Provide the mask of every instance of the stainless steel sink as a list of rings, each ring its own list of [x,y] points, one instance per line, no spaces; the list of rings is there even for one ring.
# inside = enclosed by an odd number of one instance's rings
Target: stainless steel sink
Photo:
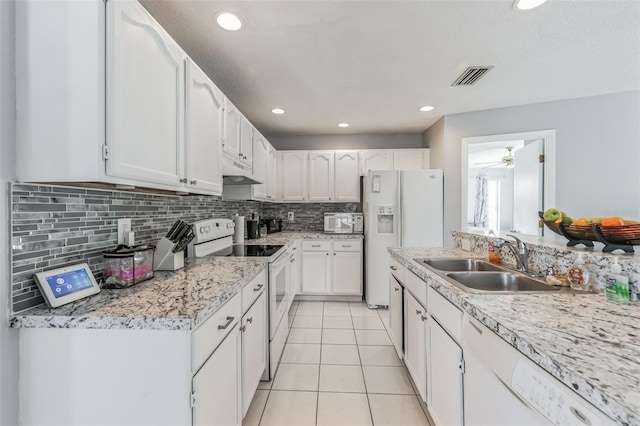
[[[455,282],[454,283],[465,287],[465,289],[474,292],[508,292],[508,293],[561,291],[559,287],[551,286],[520,274],[508,272],[484,272],[480,273],[474,272],[449,272],[444,275]]]
[[[453,272],[460,271],[503,271],[503,269],[495,266],[487,262],[477,259],[446,258],[436,259],[414,259],[417,261],[439,271],[449,271]]]

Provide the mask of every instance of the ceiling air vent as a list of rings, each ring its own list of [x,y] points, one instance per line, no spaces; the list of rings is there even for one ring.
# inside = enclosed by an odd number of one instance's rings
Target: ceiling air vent
[[[451,86],[469,86],[474,84],[490,70],[494,67],[492,66],[477,66],[473,67],[468,67],[454,82]]]

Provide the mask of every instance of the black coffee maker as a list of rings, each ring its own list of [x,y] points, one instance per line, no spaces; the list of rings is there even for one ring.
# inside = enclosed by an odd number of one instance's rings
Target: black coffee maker
[[[246,220],[247,239],[256,239],[260,238],[259,225],[259,220]]]

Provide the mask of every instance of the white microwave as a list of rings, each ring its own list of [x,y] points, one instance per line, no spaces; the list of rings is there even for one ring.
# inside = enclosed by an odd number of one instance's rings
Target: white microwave
[[[364,234],[364,220],[363,213],[324,213],[324,233],[341,234]]]

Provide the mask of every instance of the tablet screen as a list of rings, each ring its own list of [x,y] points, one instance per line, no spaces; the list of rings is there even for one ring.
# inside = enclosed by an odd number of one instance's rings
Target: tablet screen
[[[86,269],[80,269],[47,277],[46,280],[55,298],[57,298],[80,291],[84,289],[89,288],[93,285],[91,280],[88,275]]]

